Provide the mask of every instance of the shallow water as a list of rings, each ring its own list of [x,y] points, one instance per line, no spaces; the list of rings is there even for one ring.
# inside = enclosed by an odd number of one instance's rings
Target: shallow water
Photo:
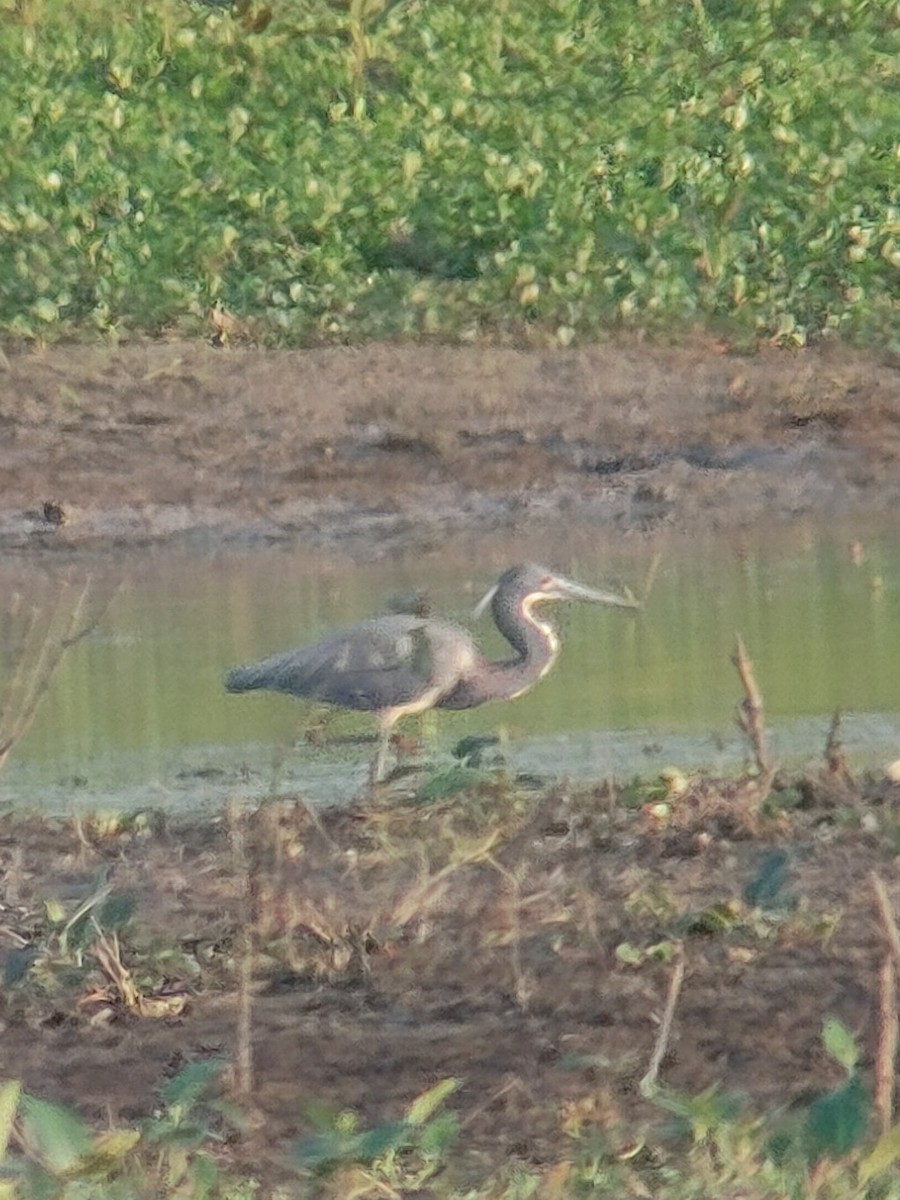
[[[114,564],[100,559],[91,568],[18,558],[0,566],[0,608],[15,608],[0,627],[0,684],[6,680],[7,730],[25,687],[9,690],[21,654],[32,655],[25,679],[43,670],[36,656],[67,632],[67,615],[90,570],[99,604],[104,586],[118,589],[94,630],[64,653],[28,732],[16,744],[0,780],[0,800],[29,806],[218,805],[224,795],[296,791],[315,801],[354,795],[365,779],[372,720],[361,714],[330,714],[321,733],[325,745],[311,745],[304,734],[330,711],[278,695],[227,695],[220,684],[226,667],[315,639],[330,629],[382,611],[424,586],[433,612],[472,626],[488,654],[503,655],[503,644],[487,617],[474,623],[470,609],[505,566],[524,557],[542,560],[587,583],[630,587],[647,598],[640,615],[588,605],[555,606],[564,649],[555,669],[534,691],[514,702],[429,718],[435,755],[444,758],[455,741],[469,733],[501,733],[507,758],[518,769],[553,776],[655,775],[663,766],[736,768],[744,750],[734,731],[733,713],[741,691],[729,659],[739,630],[754,661],[779,757],[795,765],[820,757],[833,710],[845,709],[844,740],[856,764],[875,767],[900,756],[900,540],[887,532],[860,539],[853,530],[803,528],[704,538],[611,538],[586,529],[559,529],[554,537],[466,541],[360,566],[282,548],[207,557],[160,550]]]

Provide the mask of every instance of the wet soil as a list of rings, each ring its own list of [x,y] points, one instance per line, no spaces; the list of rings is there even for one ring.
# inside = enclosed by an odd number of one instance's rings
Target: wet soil
[[[595,1123],[615,1150],[659,1117],[640,1095],[672,971],[670,953],[682,941],[688,970],[662,1078],[691,1094],[718,1081],[760,1111],[798,1103],[841,1079],[821,1048],[822,1019],[835,1014],[856,1033],[869,1068],[877,1035],[877,977],[883,950],[867,877],[882,871],[897,904],[897,784],[861,789],[841,781],[790,793],[801,807],[763,819],[737,785],[698,786],[662,821],[606,789],[525,800],[501,786],[436,806],[309,815],[303,807],[265,806],[247,820],[245,856],[235,853],[226,821],[158,830],[5,818],[0,834],[6,987],[0,1012],[3,1073],[103,1124],[133,1121],[154,1109],[160,1084],[187,1062],[237,1052],[241,964],[251,963],[253,1089],[246,1107],[260,1115],[229,1152],[251,1169],[269,1171],[292,1141],[310,1132],[309,1102],[356,1109],[364,1126],[400,1116],[412,1098],[446,1075],[463,1081],[450,1104],[460,1115],[464,1158],[474,1176],[514,1159],[545,1165],[572,1154],[572,1125]],[[11,353],[0,363],[0,550],[17,554],[116,552],[165,538],[201,548],[284,539],[365,557],[438,542],[454,530],[502,531],[566,517],[612,531],[734,529],[757,522],[890,516],[900,501],[900,363],[838,349],[739,357],[708,341],[677,347],[619,344],[565,351],[389,346],[279,353],[172,342]],[[138,906],[121,933],[123,958],[154,1016],[131,1011],[89,951],[80,964],[63,951],[44,902],[57,899],[71,916],[102,873]],[[769,862],[784,863],[784,882],[761,908],[752,890]]]
[[[92,1120],[121,1126],[153,1111],[160,1086],[187,1063],[239,1053],[240,976],[250,977],[253,1090],[240,1107],[256,1117],[227,1151],[249,1170],[277,1177],[290,1147],[312,1133],[311,1102],[356,1110],[364,1127],[399,1118],[413,1098],[446,1076],[462,1080],[449,1104],[462,1122],[457,1162],[474,1179],[516,1159],[542,1168],[579,1152],[571,1131],[598,1131],[613,1154],[661,1125],[661,1113],[640,1096],[680,943],[687,970],[661,1080],[691,1095],[717,1083],[757,1113],[789,1110],[842,1080],[821,1046],[822,1020],[835,1015],[854,1032],[868,1073],[878,1038],[878,974],[885,950],[868,876],[879,871],[897,906],[898,784],[857,785],[842,774],[826,773],[779,792],[765,816],[750,784],[695,781],[665,813],[609,787],[528,795],[500,780],[444,803],[309,813],[301,804],[278,802],[249,815],[170,829],[7,819],[0,833],[4,889],[4,954],[30,949],[29,968],[4,990],[0,1045],[5,1072],[38,1094],[72,1105]],[[167,1017],[129,1010],[89,949],[80,967],[48,919],[47,900],[58,900],[69,917],[100,880],[137,903],[133,917],[120,930],[122,959],[147,1000],[179,1001]]]
[[[277,352],[194,343],[156,342],[118,346],[67,346],[6,356],[0,369],[0,547],[8,549],[126,546],[168,537],[204,546],[284,539],[369,557],[400,547],[433,544],[456,530],[508,530],[561,518],[615,531],[741,527],[761,520],[786,521],[809,514],[826,519],[889,514],[900,498],[900,362],[837,348],[739,356],[706,339],[676,348],[632,342],[561,351],[387,345]]]

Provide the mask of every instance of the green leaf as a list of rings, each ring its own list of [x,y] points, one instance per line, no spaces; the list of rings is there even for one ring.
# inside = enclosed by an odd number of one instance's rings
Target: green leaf
[[[698,1144],[704,1141],[719,1128],[732,1122],[738,1117],[740,1110],[740,1102],[735,1096],[720,1092],[715,1085],[692,1097],[687,1115],[694,1141]]]
[[[456,1114],[451,1111],[439,1114],[425,1125],[418,1140],[418,1148],[425,1155],[431,1157],[442,1157],[459,1135],[459,1122]]]
[[[406,1122],[389,1122],[357,1135],[353,1156],[358,1161],[367,1162],[380,1157],[409,1143],[409,1128]]]
[[[734,1120],[739,1115],[741,1107],[739,1100],[734,1096],[720,1092],[718,1084],[714,1084],[697,1095],[689,1095],[663,1087],[657,1088],[650,1098],[655,1105],[672,1114],[689,1125],[695,1141],[701,1141],[712,1130]]]
[[[779,849],[768,853],[764,856],[754,876],[744,887],[743,898],[748,905],[768,910],[780,910],[795,906],[797,899],[785,890],[790,876],[790,856],[783,850]]]
[[[71,1171],[91,1150],[91,1138],[87,1127],[76,1114],[67,1109],[42,1099],[23,1094],[20,1101],[20,1128],[25,1150],[28,1156],[54,1174]]]
[[[136,898],[132,893],[112,892],[102,905],[98,913],[98,921],[103,929],[121,931],[131,918],[136,906]]]
[[[189,1110],[211,1083],[221,1072],[226,1063],[222,1057],[212,1059],[190,1063],[164,1085],[161,1092],[163,1100],[167,1107],[179,1106]]]
[[[881,1135],[870,1152],[859,1163],[858,1179],[861,1186],[865,1186],[869,1181],[892,1167],[900,1155],[900,1125],[896,1125]]]
[[[23,979],[39,956],[40,952],[36,946],[25,946],[11,951],[7,957],[3,969],[3,983],[9,987]]]
[[[808,1109],[806,1125],[806,1150],[810,1161],[815,1162],[824,1157],[838,1158],[848,1153],[864,1136],[867,1128],[870,1108],[868,1093],[860,1077],[854,1073],[842,1087],[819,1098]]]
[[[847,1071],[848,1075],[854,1072],[859,1056],[855,1039],[851,1032],[836,1017],[828,1017],[823,1024],[822,1039],[824,1047],[829,1056]]]
[[[409,1139],[409,1127],[406,1122],[385,1123],[367,1132],[348,1134],[336,1129],[317,1134],[295,1146],[292,1157],[296,1165],[306,1169],[321,1170],[343,1163],[352,1162],[369,1162],[407,1143]]]
[[[676,928],[679,933],[689,935],[713,936],[729,932],[740,920],[740,909],[729,901],[711,905],[702,911],[685,914],[677,923]]]
[[[191,1161],[189,1169],[191,1185],[190,1196],[192,1200],[206,1200],[210,1197],[223,1194],[219,1189],[220,1177],[219,1172],[214,1161],[205,1155],[200,1155]]]
[[[305,1113],[308,1120],[318,1133],[326,1133],[332,1131],[335,1127],[338,1113],[334,1108],[319,1100],[312,1100],[305,1107]]]
[[[123,1162],[141,1140],[141,1132],[137,1130],[120,1129],[107,1131],[95,1136],[91,1149],[78,1163],[78,1173],[79,1177],[105,1175],[121,1170]]]
[[[346,1161],[352,1161],[356,1141],[355,1137],[348,1138],[335,1130],[329,1130],[316,1134],[297,1143],[292,1150],[291,1157],[295,1165],[303,1169],[319,1170],[330,1164]]]
[[[428,779],[418,791],[416,798],[419,803],[430,803],[449,798],[469,788],[483,778],[482,773],[463,766],[453,766],[447,770],[435,775]]]
[[[470,768],[477,768],[482,765],[486,751],[491,750],[499,746],[500,740],[497,735],[468,735],[457,742],[451,750],[452,755]]]
[[[52,323],[58,320],[58,312],[56,304],[47,297],[39,297],[30,308],[33,314],[41,320],[47,323]]]
[[[409,1124],[415,1126],[421,1126],[427,1121],[446,1098],[459,1088],[460,1080],[454,1077],[447,1077],[420,1095],[412,1102],[407,1111],[406,1119]]]
[[[7,1081],[0,1088],[0,1162],[5,1158],[21,1090],[21,1083],[17,1081]]]

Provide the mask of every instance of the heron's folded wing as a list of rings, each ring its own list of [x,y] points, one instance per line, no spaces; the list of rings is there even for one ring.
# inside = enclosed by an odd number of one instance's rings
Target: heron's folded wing
[[[375,711],[408,705],[428,691],[453,687],[474,653],[467,634],[443,623],[406,615],[395,615],[373,619],[331,634],[314,645],[270,657],[251,667],[241,668],[231,676],[240,689],[261,688],[285,692],[351,708]]]

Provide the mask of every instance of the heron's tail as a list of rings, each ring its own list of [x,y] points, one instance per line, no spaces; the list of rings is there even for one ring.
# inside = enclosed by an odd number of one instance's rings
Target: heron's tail
[[[266,686],[265,674],[260,668],[260,664],[236,667],[229,671],[225,678],[225,688],[228,692],[237,693],[257,689]]]

